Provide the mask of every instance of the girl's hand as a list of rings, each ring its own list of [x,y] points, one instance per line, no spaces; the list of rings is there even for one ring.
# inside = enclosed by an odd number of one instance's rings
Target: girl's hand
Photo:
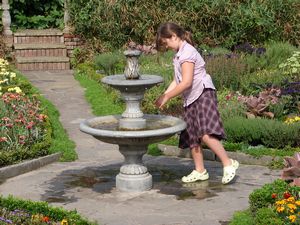
[[[155,104],[159,109],[163,109],[163,107],[167,102],[169,99],[169,97],[165,94],[161,95],[155,102]]]

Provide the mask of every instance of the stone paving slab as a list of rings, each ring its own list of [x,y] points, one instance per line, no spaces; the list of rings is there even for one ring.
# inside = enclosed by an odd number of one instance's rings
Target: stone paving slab
[[[189,185],[185,185],[180,182],[180,177],[191,171],[193,167],[192,159],[162,156],[156,157],[145,155],[144,160],[153,177],[154,185],[151,191],[136,193],[123,193],[115,189],[115,178],[123,159],[122,155],[118,152],[117,146],[103,143],[79,131],[79,123],[84,119],[93,117],[89,106],[84,98],[84,91],[73,77],[72,71],[54,72],[25,72],[28,78],[59,110],[61,115],[60,120],[71,138],[76,144],[76,150],[80,159],[74,162],[57,162],[19,176],[8,179],[0,185],[0,193],[5,196],[12,194],[26,199],[47,201],[52,205],[61,206],[67,209],[74,209],[91,220],[97,220],[99,224],[114,225],[212,225],[226,224],[222,222],[230,220],[234,212],[248,208],[248,195],[255,189],[279,177],[280,171],[274,171],[262,166],[242,165],[238,171],[238,176],[234,183],[226,186],[221,184],[222,169],[220,163],[216,161],[205,161],[205,165],[210,174],[210,180]]]

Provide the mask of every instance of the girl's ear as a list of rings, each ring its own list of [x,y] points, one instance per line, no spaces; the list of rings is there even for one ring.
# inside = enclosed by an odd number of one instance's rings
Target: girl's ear
[[[171,38],[174,40],[176,40],[178,38],[176,34],[173,33]]]

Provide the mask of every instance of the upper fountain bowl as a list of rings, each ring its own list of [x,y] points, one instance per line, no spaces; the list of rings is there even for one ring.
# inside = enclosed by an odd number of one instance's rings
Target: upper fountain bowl
[[[104,77],[101,81],[104,83],[109,85],[118,90],[122,92],[129,92],[144,91],[154,86],[155,85],[163,82],[163,78],[161,76],[153,75],[142,75],[137,79],[126,79],[126,78],[123,73],[120,75],[113,75]]]

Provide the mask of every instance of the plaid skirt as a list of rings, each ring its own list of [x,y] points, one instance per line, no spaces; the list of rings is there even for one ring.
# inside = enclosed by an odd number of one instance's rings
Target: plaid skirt
[[[225,139],[225,134],[218,110],[216,94],[215,90],[211,89],[204,89],[204,90],[200,97],[196,101],[184,108],[184,112],[183,119],[187,124],[187,128],[181,132],[179,142],[179,148],[193,148],[199,146],[201,143],[201,137],[206,134],[213,136],[220,140]]]

